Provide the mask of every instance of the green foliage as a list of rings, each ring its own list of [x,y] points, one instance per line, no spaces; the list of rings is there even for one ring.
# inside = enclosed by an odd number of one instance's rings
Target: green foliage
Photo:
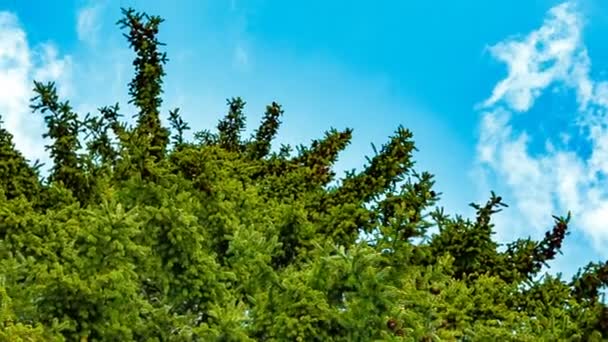
[[[608,263],[591,263],[569,282],[540,272],[560,250],[567,234],[570,216],[558,218],[543,240],[519,239],[502,249],[493,239],[492,215],[506,205],[493,192],[486,205],[470,204],[478,211],[474,221],[447,216],[435,205],[440,196],[433,189],[433,177],[429,172],[415,173],[412,154],[415,150],[412,133],[401,126],[359,172],[351,171],[339,180],[331,168],[352,138],[352,129],[332,129],[309,146],[298,146],[293,157],[290,145],[271,149],[284,110],[275,102],[268,106],[258,130],[247,140],[241,136],[245,128],[244,101],[238,97],[228,101],[228,114],[217,124],[217,132],[197,131],[194,141],[185,141],[184,132],[190,128],[177,109],[170,112],[172,149],[168,147],[170,132],[160,124],[161,89],[165,56],[156,37],[161,19],[125,9],[120,23],[135,54],[135,77],[130,85],[131,100],[138,110],[135,128],[120,122],[119,105],[99,108],[99,115],[79,118],[67,101],[61,103],[53,84],[36,83],[32,109],[44,114],[53,164],[47,180],[15,149],[11,134],[0,127],[0,341],[534,341],[598,341],[608,339],[608,307],[600,300],[599,291],[608,284]],[[436,226],[439,232],[430,236],[427,229]]]
[[[40,185],[38,170],[38,164],[31,168],[28,162],[20,152],[16,150],[13,141],[13,136],[5,129],[1,127],[3,123],[0,116],[0,197],[9,200],[23,196],[34,202],[40,190]]]

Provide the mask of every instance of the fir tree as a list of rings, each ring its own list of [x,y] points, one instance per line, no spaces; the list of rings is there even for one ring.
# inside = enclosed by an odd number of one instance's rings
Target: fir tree
[[[38,169],[41,165],[37,163],[33,166],[29,165],[28,161],[15,147],[12,134],[2,127],[2,118],[0,115],[0,190],[7,199],[10,200],[23,195],[30,201],[35,201],[37,196],[40,191],[40,185]]]
[[[10,132],[0,126],[0,340],[13,341],[384,341],[599,341],[608,339],[608,308],[599,295],[608,283],[608,263],[591,263],[569,282],[542,272],[566,242],[570,217],[554,217],[555,223],[542,240],[520,239],[508,244],[503,251],[493,238],[492,216],[507,205],[493,192],[485,205],[471,204],[476,210],[475,220],[447,216],[436,206],[440,196],[434,189],[433,174],[415,171],[413,133],[401,126],[362,168],[338,178],[332,167],[352,139],[352,129],[331,129],[308,146],[273,146],[284,112],[276,101],[267,106],[262,122],[248,140],[241,136],[245,128],[244,101],[239,97],[228,100],[228,112],[213,131],[199,130],[189,142],[183,133],[190,128],[177,109],[168,113],[171,132],[160,124],[163,66],[167,59],[156,38],[162,19],[128,9],[118,24],[130,31],[125,36],[135,52],[135,75],[129,89],[137,120],[134,128],[120,121],[119,105],[99,108],[99,116],[86,115],[82,120],[66,101],[60,102],[53,84],[36,83],[32,109],[45,115],[52,167],[46,182],[14,146]],[[439,228],[436,234],[427,233],[432,226]]]

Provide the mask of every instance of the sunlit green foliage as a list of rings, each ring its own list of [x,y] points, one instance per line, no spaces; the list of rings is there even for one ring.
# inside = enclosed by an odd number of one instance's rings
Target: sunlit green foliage
[[[190,128],[177,109],[168,113],[171,130],[160,125],[163,66],[167,60],[156,38],[162,19],[126,10],[120,23],[135,54],[135,74],[129,93],[137,110],[135,128],[121,122],[118,105],[99,108],[99,115],[79,118],[67,101],[60,101],[53,84],[35,83],[32,110],[46,121],[52,167],[46,179],[16,150],[10,133],[0,127],[0,341],[498,341],[597,341],[608,339],[608,308],[600,301],[598,289],[608,284],[608,264],[591,264],[570,282],[548,275],[539,277],[546,262],[554,258],[567,234],[569,216],[559,219],[541,242],[523,238],[510,244],[503,252],[493,240],[492,215],[505,205],[494,193],[485,205],[471,204],[477,210],[476,221],[449,217],[434,207],[438,199],[430,172],[415,173],[412,154],[415,150],[412,133],[400,126],[360,172],[351,172],[338,180],[331,167],[350,141],[353,131],[332,129],[309,146],[271,148],[279,127],[283,109],[275,102],[269,105],[258,129],[248,138],[243,136],[245,129],[244,101],[238,97],[228,101],[228,115],[217,124],[217,132],[196,131],[194,141],[186,141],[183,133]],[[429,236],[428,228],[438,226],[438,233]]]

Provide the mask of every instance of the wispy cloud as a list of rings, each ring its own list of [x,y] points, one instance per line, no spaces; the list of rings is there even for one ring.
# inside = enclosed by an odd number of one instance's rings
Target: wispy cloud
[[[584,106],[590,99],[592,86],[588,78],[589,58],[581,40],[582,20],[573,3],[565,3],[550,9],[548,17],[541,28],[522,38],[513,38],[499,43],[489,48],[492,55],[508,65],[508,76],[496,85],[490,98],[484,102],[484,106],[491,106],[502,100],[515,111],[526,111],[531,107],[542,91],[555,82],[563,82],[576,88],[579,93],[579,99]]]
[[[77,34],[80,41],[90,44],[94,45],[97,41],[97,37],[100,30],[100,21],[99,19],[101,10],[102,8],[100,3],[92,5],[80,9],[77,14]]]
[[[250,65],[250,61],[249,54],[245,46],[241,42],[235,46],[233,54],[233,64],[236,69],[241,71],[245,71],[249,69]]]
[[[70,79],[72,62],[70,56],[61,57],[53,44],[47,43],[33,47],[29,46],[26,35],[17,18],[14,14],[7,12],[0,12],[0,110],[5,126],[14,136],[14,141],[18,149],[31,159],[39,159],[43,161],[47,159],[41,136],[42,130],[42,119],[38,116],[34,116],[29,109],[30,99],[33,95],[33,80],[44,81],[57,81],[58,90],[61,95],[68,95],[70,91]]]
[[[510,38],[489,48],[490,53],[508,66],[508,75],[495,86],[490,97],[477,108],[482,112],[477,150],[477,160],[481,175],[494,175],[512,191],[516,212],[510,211],[510,216],[519,215],[522,219],[514,224],[524,224],[538,232],[548,228],[551,223],[550,214],[562,214],[569,210],[573,212],[575,228],[583,231],[592,241],[598,252],[608,255],[608,172],[608,82],[592,79],[590,75],[590,60],[586,46],[582,40],[583,19],[574,2],[566,2],[551,9],[541,27],[524,36]],[[531,137],[527,131],[517,130],[512,123],[513,115],[528,112],[543,93],[548,93],[553,85],[564,86],[575,91],[578,111],[571,119],[580,132],[554,132],[560,143],[548,139],[541,154],[532,155],[529,151],[529,141]],[[580,156],[569,142],[569,138],[576,134],[583,134],[591,150],[590,156]],[[509,229],[505,225],[514,223],[503,220],[498,225],[501,230]],[[551,115],[545,115],[544,120],[552,120]]]

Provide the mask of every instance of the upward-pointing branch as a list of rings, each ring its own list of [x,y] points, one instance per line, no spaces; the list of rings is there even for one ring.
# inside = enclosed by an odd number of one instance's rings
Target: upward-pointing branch
[[[136,12],[132,9],[122,10],[125,17],[117,22],[122,29],[129,28],[129,33],[124,35],[129,42],[130,46],[136,53],[136,57],[133,62],[135,70],[135,76],[129,85],[130,102],[139,108],[136,131],[141,136],[146,137],[150,154],[158,159],[163,158],[170,134],[167,129],[162,127],[159,114],[162,101],[161,97],[162,91],[162,79],[165,75],[163,66],[167,61],[166,53],[159,52],[158,47],[162,45],[156,38],[159,25],[163,20],[157,16],[150,16]]]

